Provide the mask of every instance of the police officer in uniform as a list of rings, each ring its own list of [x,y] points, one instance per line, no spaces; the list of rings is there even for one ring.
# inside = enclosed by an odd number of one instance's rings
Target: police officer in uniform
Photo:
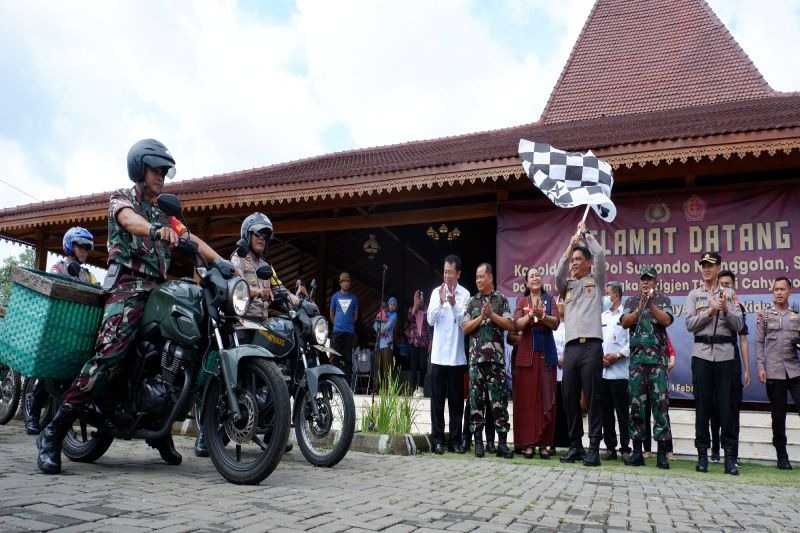
[[[624,308],[624,313],[620,320],[623,327],[631,330],[630,339],[629,393],[630,399],[630,431],[633,441],[633,452],[623,460],[628,466],[643,466],[645,462],[642,450],[647,433],[645,426],[648,422],[646,409],[651,406],[654,420],[653,436],[657,442],[657,468],[669,469],[667,444],[671,437],[670,423],[668,415],[668,380],[667,327],[673,323],[673,311],[669,297],[655,291],[658,274],[653,266],[641,268],[639,294],[627,299]]]
[[[93,235],[87,230],[81,227],[72,227],[62,237],[62,249],[65,257],[52,266],[50,272],[70,279],[94,285],[98,284],[92,273],[84,266],[94,245]],[[24,408],[26,434],[37,435],[41,432],[40,421],[40,411],[47,394],[44,379],[35,379],[32,390],[26,394]]]
[[[686,324],[688,331],[694,335],[692,354],[692,375],[696,409],[695,442],[698,453],[697,472],[708,472],[708,449],[710,445],[709,419],[713,410],[717,410],[720,422],[722,444],[725,451],[725,473],[735,475],[739,473],[736,464],[736,445],[733,429],[730,399],[735,377],[734,344],[737,333],[742,330],[743,318],[732,289],[718,286],[718,277],[721,267],[721,255],[716,252],[707,252],[700,259],[703,285],[689,292],[686,302]]]
[[[287,300],[292,307],[296,307],[299,303],[299,298],[290,292],[283,284],[274,269],[270,280],[263,280],[257,277],[257,269],[268,265],[266,258],[269,243],[273,236],[273,224],[267,215],[259,212],[255,212],[244,219],[240,231],[240,239],[237,243],[237,250],[231,255],[231,262],[239,275],[247,282],[250,288],[250,302],[246,311],[246,316],[260,322],[266,321],[269,317],[269,304],[275,300],[282,301]],[[194,448],[195,455],[199,457],[208,457],[209,453],[205,441],[204,431],[200,427]],[[285,451],[291,450],[292,444],[288,443]],[[305,293],[305,288],[301,286],[298,293]]]
[[[133,188],[117,190],[111,194],[108,216],[108,273],[102,288],[109,292],[95,347],[96,353],[84,366],[79,375],[65,393],[61,405],[50,424],[41,432],[37,440],[38,453],[37,462],[39,469],[47,475],[61,472],[61,452],[63,439],[82,410],[104,387],[117,372],[137,334],[149,292],[166,279],[171,259],[171,250],[178,242],[180,236],[170,227],[168,217],[158,208],[156,201],[163,188],[165,178],[174,176],[175,159],[163,144],[153,139],[146,139],[133,144],[127,156],[128,176],[135,184]],[[147,441],[149,445],[157,449],[165,463],[179,465],[183,457],[175,450],[171,435],[157,441]],[[205,242],[193,235],[184,235],[196,243],[200,254],[210,263],[222,259]]]
[[[474,451],[476,457],[484,457],[485,451],[482,437],[484,426],[484,414],[487,396],[493,413],[498,440],[496,456],[506,458],[513,458],[513,451],[507,446],[507,434],[510,428],[508,410],[508,388],[506,384],[505,364],[504,331],[515,331],[508,300],[498,291],[494,290],[492,266],[485,262],[476,269],[476,284],[478,291],[467,304],[463,325],[463,333],[469,337],[468,369],[470,389],[471,431],[474,437]]]
[[[786,449],[787,442],[785,428],[787,405],[787,392],[792,395],[796,409],[800,409],[800,356],[797,345],[800,340],[800,313],[789,308],[789,297],[791,290],[791,281],[785,277],[778,277],[773,284],[773,306],[769,309],[758,313],[756,319],[756,355],[759,381],[765,385],[770,403],[772,421],[773,443],[776,450],[778,468],[784,470],[792,469]]]

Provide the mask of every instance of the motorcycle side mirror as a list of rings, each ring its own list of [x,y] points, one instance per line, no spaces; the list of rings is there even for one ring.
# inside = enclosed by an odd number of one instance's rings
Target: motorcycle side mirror
[[[244,239],[240,239],[237,243],[237,247],[235,251],[239,257],[246,257],[249,250],[249,243]]]
[[[259,279],[265,280],[269,280],[273,275],[273,270],[271,265],[267,264],[257,269],[256,274]]]
[[[180,201],[175,194],[163,193],[157,197],[157,207],[168,216],[180,217],[182,213],[182,206]]]
[[[80,265],[76,262],[72,262],[68,265],[67,270],[69,274],[69,275],[75,278],[78,278],[80,274],[81,270],[81,269]]]

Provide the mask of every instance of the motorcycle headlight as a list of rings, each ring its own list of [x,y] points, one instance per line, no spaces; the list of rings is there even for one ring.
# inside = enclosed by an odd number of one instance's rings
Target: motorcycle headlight
[[[238,316],[244,316],[246,312],[250,302],[249,287],[246,281],[240,278],[234,278],[229,281],[228,299],[230,310]]]
[[[326,319],[319,315],[315,320],[312,328],[314,337],[316,344],[324,346],[328,340],[329,332],[329,327]]]

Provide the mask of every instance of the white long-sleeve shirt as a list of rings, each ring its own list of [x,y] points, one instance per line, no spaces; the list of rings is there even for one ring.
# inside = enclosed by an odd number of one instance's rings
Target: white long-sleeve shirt
[[[608,367],[603,367],[603,378],[608,380],[629,379],[629,356],[630,352],[629,343],[629,331],[620,325],[620,320],[623,314],[622,306],[618,306],[616,310],[608,310],[603,312],[601,316],[603,335],[603,350],[604,354],[617,353],[621,356],[620,360]]]
[[[440,286],[435,287],[431,292],[427,313],[427,321],[434,329],[433,333],[431,353],[431,364],[447,366],[459,366],[467,364],[465,353],[464,336],[461,324],[470,295],[464,287],[457,285],[455,292],[455,305],[451,306],[448,300],[441,304],[439,292]]]

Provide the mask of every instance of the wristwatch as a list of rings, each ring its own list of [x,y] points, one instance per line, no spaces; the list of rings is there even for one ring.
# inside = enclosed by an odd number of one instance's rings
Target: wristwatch
[[[149,232],[149,236],[152,241],[160,240],[160,236],[158,232],[163,226],[160,222],[155,222],[150,225]]]

